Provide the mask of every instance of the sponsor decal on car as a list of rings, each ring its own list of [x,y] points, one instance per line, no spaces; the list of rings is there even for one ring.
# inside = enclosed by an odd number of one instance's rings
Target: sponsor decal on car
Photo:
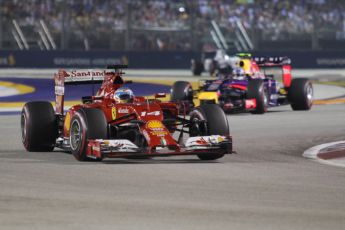
[[[129,113],[129,109],[125,107],[120,108],[118,109],[118,113],[125,113],[125,114]]]
[[[188,138],[185,145],[188,148],[205,148],[219,145],[219,144],[227,141],[229,140],[225,137],[227,136],[215,135],[210,135],[212,136],[208,136],[192,137]]]
[[[114,106],[111,111],[112,116],[112,120],[115,120],[117,116],[116,115],[116,109]]]
[[[147,111],[143,111],[142,113],[141,111],[141,116],[159,116],[160,115],[160,111],[155,111],[147,113]]]
[[[106,70],[101,71],[97,70],[93,71],[84,71],[74,70],[70,72],[70,76],[73,77],[79,77],[96,76],[104,76],[106,72]]]
[[[159,131],[164,130],[164,125],[160,122],[162,121],[156,120],[151,120],[147,122],[146,127],[149,129]]]
[[[167,144],[167,142],[163,136],[161,139],[161,144],[162,146],[166,146]]]
[[[166,136],[168,133],[167,131],[151,131],[150,133],[153,135],[157,136],[162,137]]]
[[[152,120],[147,122],[146,127],[150,130],[150,134],[153,135],[163,137],[167,135],[168,133],[165,128],[161,121],[157,120]]]

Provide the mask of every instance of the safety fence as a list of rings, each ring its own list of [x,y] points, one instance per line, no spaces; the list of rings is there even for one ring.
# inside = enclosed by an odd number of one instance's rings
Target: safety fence
[[[11,68],[84,68],[104,67],[111,64],[128,64],[130,68],[137,69],[186,69],[190,68],[191,58],[201,59],[202,54],[198,52],[162,52],[158,51],[146,52],[131,51],[125,52],[99,51],[30,51],[7,50],[5,51],[0,51],[0,67]],[[334,51],[318,51],[306,52],[290,51],[288,52],[253,52],[253,56],[286,56],[291,57],[293,68],[345,68],[345,53]]]

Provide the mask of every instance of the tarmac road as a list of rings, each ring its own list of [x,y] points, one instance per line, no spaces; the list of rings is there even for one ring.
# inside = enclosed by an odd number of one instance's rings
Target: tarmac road
[[[304,150],[312,146],[331,141],[345,140],[345,105],[314,106],[310,112],[294,112],[287,106],[271,109],[266,115],[255,115],[245,114],[228,116],[237,155],[228,155],[215,162],[201,162],[195,157],[156,158],[151,160],[109,160],[102,163],[81,163],[75,160],[72,155],[58,151],[51,153],[27,153],[20,143],[19,116],[0,116],[0,229],[199,229],[345,229],[345,168],[322,165],[306,159],[301,156]]]

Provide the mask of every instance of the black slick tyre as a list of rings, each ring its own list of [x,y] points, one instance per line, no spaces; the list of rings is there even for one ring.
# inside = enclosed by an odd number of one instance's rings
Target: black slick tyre
[[[191,69],[194,76],[200,76],[202,73],[204,69],[203,63],[198,61],[192,60],[191,65]]]
[[[194,109],[190,114],[191,127],[190,128],[190,136],[196,136],[217,135],[230,135],[229,126],[226,116],[224,112],[219,105],[215,104],[206,104]],[[198,154],[199,159],[204,160],[214,160],[223,157],[225,152],[223,153]]]
[[[310,110],[312,106],[313,100],[313,89],[312,84],[308,79],[304,78],[298,78],[292,80],[291,85],[288,91],[288,100],[290,103],[293,110]]]
[[[52,151],[54,148],[58,132],[56,116],[53,108],[50,102],[44,101],[27,102],[23,108],[21,114],[21,126],[22,142],[26,150],[31,152],[35,151],[46,152]]]
[[[87,156],[87,145],[89,139],[107,139],[107,123],[106,118],[102,110],[94,108],[81,108],[74,114],[71,120],[70,127],[70,141],[71,151],[75,158],[80,161],[85,161],[90,159]],[[100,158],[96,160],[101,160]]]
[[[171,101],[177,102],[182,101],[192,101],[193,99],[193,91],[191,83],[190,83],[186,81],[176,81],[173,85],[171,89]]]
[[[268,104],[268,96],[264,86],[264,83],[262,79],[253,79],[248,82],[247,91],[247,99],[255,99],[256,101],[256,108],[250,113],[257,114],[265,114],[263,113],[267,112]]]

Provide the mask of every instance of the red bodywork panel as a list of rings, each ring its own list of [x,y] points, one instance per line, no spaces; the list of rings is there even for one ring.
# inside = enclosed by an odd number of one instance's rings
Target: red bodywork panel
[[[236,84],[230,84],[232,85],[228,85],[232,88],[236,88],[242,90],[247,90],[247,86]]]
[[[284,65],[282,66],[283,76],[283,82],[284,86],[288,88],[289,86],[290,88],[292,78],[291,73],[291,65]]]
[[[245,102],[245,108],[248,109],[255,109],[257,106],[256,99],[246,99]]]

